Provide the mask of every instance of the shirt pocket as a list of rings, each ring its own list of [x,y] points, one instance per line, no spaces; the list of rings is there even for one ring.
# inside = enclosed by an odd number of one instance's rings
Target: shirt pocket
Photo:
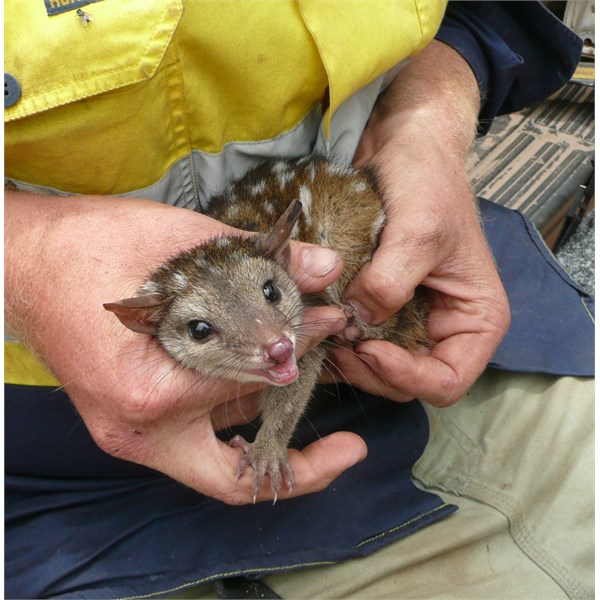
[[[22,95],[16,103],[5,110],[5,123],[142,81],[153,76],[161,63],[183,12],[182,0],[149,0],[129,2],[104,1],[85,6],[85,12],[91,16],[91,21],[85,25],[75,10],[48,17],[43,2],[24,2],[17,0],[10,0],[4,3],[5,19],[5,71],[16,77]]]

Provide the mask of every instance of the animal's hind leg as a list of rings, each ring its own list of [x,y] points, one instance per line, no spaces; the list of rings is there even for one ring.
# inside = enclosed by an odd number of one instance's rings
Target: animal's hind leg
[[[378,326],[367,325],[361,318],[356,308],[351,305],[344,306],[348,319],[348,324],[343,333],[345,339],[352,343],[368,340],[386,340],[415,353],[420,353],[432,346],[427,334],[427,324],[429,305],[421,288],[417,288],[417,292],[411,301],[406,304],[400,311]]]
[[[376,339],[387,339],[387,330],[385,324],[374,326],[365,323],[360,316],[356,307],[350,304],[345,304],[342,307],[348,319],[348,324],[343,332],[343,337],[348,341],[352,343],[356,343],[360,341]]]

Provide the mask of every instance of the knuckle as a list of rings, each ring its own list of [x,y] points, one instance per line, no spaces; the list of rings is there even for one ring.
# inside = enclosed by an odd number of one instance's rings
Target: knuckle
[[[133,418],[138,418],[142,416],[148,407],[149,400],[146,391],[140,387],[130,390],[130,391],[123,403],[123,409],[127,414]]]
[[[253,501],[253,497],[249,492],[245,493],[237,491],[230,491],[224,492],[211,493],[212,496],[230,506],[239,506],[251,504]],[[260,501],[264,500],[261,497],[259,500]]]
[[[155,422],[165,415],[170,406],[170,402],[165,402],[166,396],[157,392],[155,385],[149,386],[140,385],[128,390],[126,397],[122,397],[119,406],[120,418],[125,422],[142,426],[148,425]],[[174,390],[170,390],[170,395],[176,395]]]
[[[455,404],[462,396],[468,387],[465,383],[461,381],[457,374],[453,372],[448,372],[441,376],[438,382],[437,389],[432,392],[425,400],[430,404],[439,408],[447,408]]]
[[[487,304],[487,321],[497,334],[498,340],[501,340],[507,332],[510,326],[511,320],[511,312],[509,303],[503,288],[500,288],[490,301]]]
[[[508,330],[510,326],[511,322],[511,313],[510,306],[507,299],[500,308],[499,313],[498,321],[498,325],[503,337]]]
[[[135,432],[129,433],[110,426],[102,426],[98,427],[88,427],[88,429],[98,447],[111,456],[125,460],[132,460],[136,459],[139,452],[135,449],[139,444],[132,438],[136,437]]]
[[[438,248],[447,237],[448,223],[443,217],[443,213],[431,210],[425,211],[420,214],[418,221],[415,222],[411,228],[411,234],[410,239],[412,246],[426,250],[432,247]]]
[[[368,298],[377,306],[387,311],[394,310],[401,306],[410,299],[410,295],[401,281],[393,274],[375,267],[369,271],[368,277],[364,277],[361,283],[361,288],[364,295]]]

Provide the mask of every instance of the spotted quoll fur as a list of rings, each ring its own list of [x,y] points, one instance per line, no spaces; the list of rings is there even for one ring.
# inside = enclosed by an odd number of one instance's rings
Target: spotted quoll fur
[[[301,200],[302,212],[291,234],[291,239],[335,249],[344,258],[344,269],[340,278],[319,297],[305,298],[309,304],[327,303],[347,307],[352,313],[351,318],[359,333],[354,341],[369,339],[385,339],[411,351],[415,352],[429,345],[426,329],[428,307],[423,290],[418,288],[414,300],[386,322],[376,327],[371,327],[363,323],[356,312],[344,303],[344,290],[365,263],[371,260],[385,222],[385,213],[375,176],[370,172],[336,164],[319,157],[304,157],[299,159],[271,161],[253,170],[240,180],[230,184],[224,193],[211,201],[208,215],[239,229],[267,232],[293,200]]]

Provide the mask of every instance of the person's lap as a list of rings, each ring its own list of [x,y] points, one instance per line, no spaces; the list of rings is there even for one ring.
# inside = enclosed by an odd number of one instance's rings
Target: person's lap
[[[593,453],[594,381],[590,379],[502,372],[489,369],[458,404],[446,409],[426,408],[431,427],[429,444],[413,471],[417,485],[440,495],[443,501],[458,505],[460,509],[447,518],[383,548],[369,556],[332,565],[265,576],[262,581],[283,598],[461,598],[515,599],[592,598],[594,594],[594,491]],[[174,598],[216,598],[215,587],[211,585],[178,591]]]
[[[284,598],[378,597],[383,598],[584,598],[593,596],[594,558],[593,448],[594,380],[501,372],[489,369],[458,404],[448,409],[427,408],[431,426],[430,442],[413,472],[418,485],[440,494],[443,500],[459,505],[459,510],[446,519],[382,549],[366,558],[310,570],[270,575],[263,581]]]

